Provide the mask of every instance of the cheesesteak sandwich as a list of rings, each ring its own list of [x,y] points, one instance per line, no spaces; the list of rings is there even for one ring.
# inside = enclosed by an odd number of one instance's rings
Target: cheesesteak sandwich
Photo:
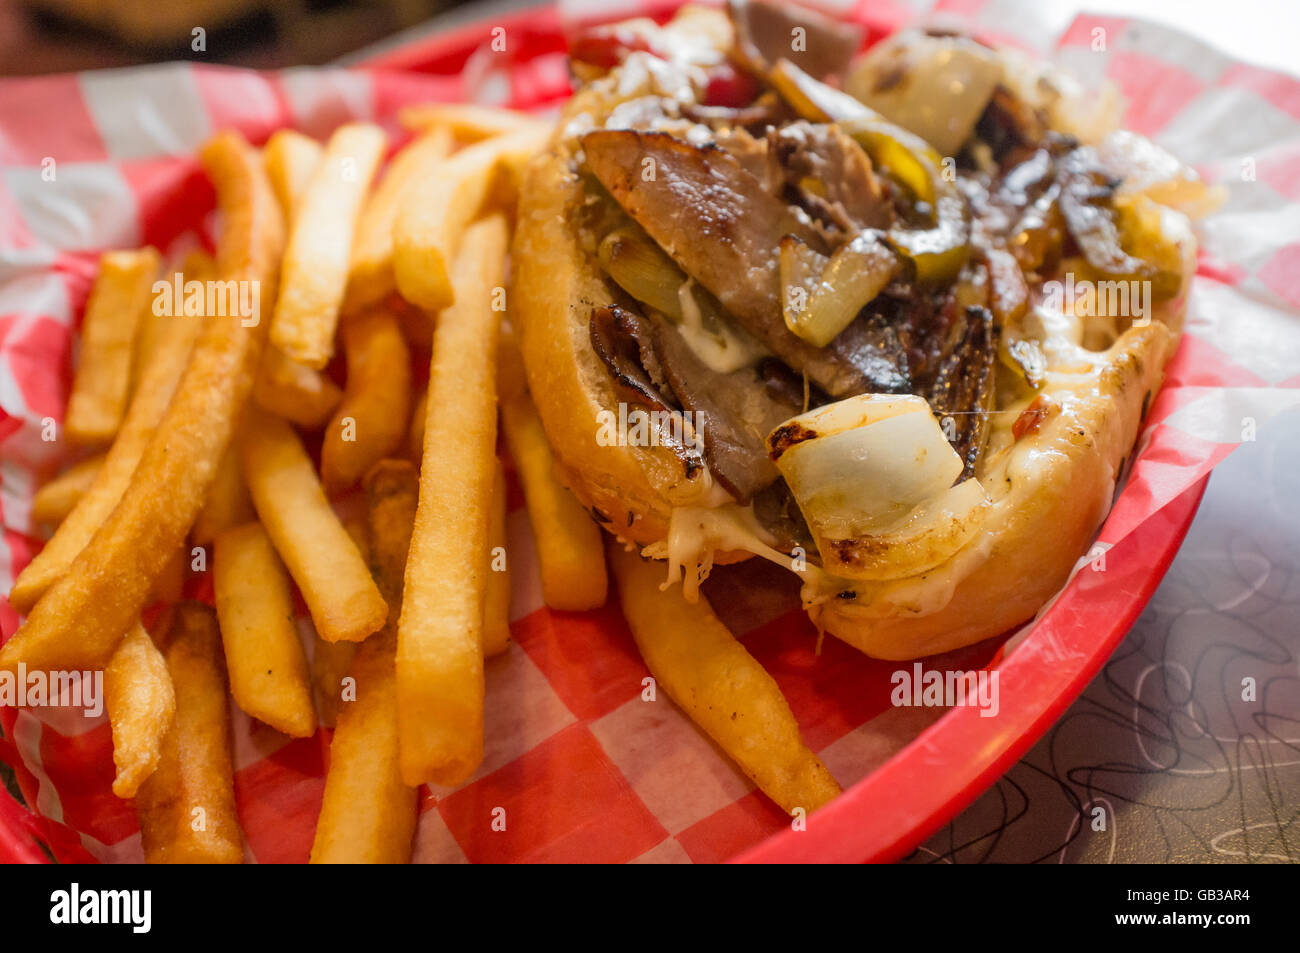
[[[603,527],[658,560],[692,599],[713,564],[763,556],[801,575],[803,604],[817,626],[875,657],[909,660],[995,636],[1030,618],[1065,581],[1094,538],[1178,340],[1196,253],[1189,221],[1210,199],[1193,174],[1145,139],[1113,128],[1116,102],[1015,55],[951,33],[905,31],[853,59],[861,43],[857,30],[788,5],[734,2],[727,13],[687,8],[665,27],[638,20],[589,32],[573,45],[573,71],[583,85],[565,109],[552,145],[528,168],[521,192],[512,300],[531,388],[565,480]]]

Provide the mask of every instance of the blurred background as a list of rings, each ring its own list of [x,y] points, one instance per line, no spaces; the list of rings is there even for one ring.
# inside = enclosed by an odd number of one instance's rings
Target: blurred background
[[[546,0],[0,0],[0,75],[22,76],[184,59],[258,68],[322,64],[404,34],[418,35],[470,20],[540,3]],[[1062,30],[1080,10],[1158,20],[1196,36],[1233,55],[1275,68],[1297,73],[1296,41],[1300,34],[1300,2],[1290,0],[989,0],[990,5],[1009,18],[1030,7],[1035,17]],[[880,0],[882,6],[925,10],[935,5],[928,0]],[[589,7],[628,6],[627,0],[566,0]],[[815,6],[854,8],[861,0],[813,0]],[[192,32],[197,24],[205,29],[205,50],[192,50]]]
[[[485,12],[501,5],[460,0],[0,0],[0,75],[33,75],[180,59],[196,59],[246,67],[267,68],[325,63],[459,7],[474,7]],[[192,50],[194,27],[205,28],[205,51]]]

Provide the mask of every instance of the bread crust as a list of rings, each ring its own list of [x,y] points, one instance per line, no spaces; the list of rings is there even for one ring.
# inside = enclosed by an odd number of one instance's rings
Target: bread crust
[[[813,618],[827,631],[875,658],[902,660],[954,650],[1000,634],[1032,618],[1042,605],[1064,585],[1078,559],[1086,552],[1109,509],[1118,474],[1138,435],[1144,412],[1162,380],[1164,366],[1176,347],[1176,337],[1160,322],[1128,330],[1110,350],[1095,387],[1074,396],[1032,436],[1014,447],[1014,457],[995,473],[981,476],[987,490],[996,479],[1006,480],[1004,493],[995,501],[978,537],[964,551],[980,555],[975,567],[957,581],[947,602],[935,611],[919,614],[909,606],[909,580],[873,591],[869,604],[833,599],[813,607]]]
[[[668,492],[683,478],[681,463],[664,447],[601,446],[598,441],[598,415],[605,409],[617,413],[619,398],[607,371],[592,349],[588,330],[592,310],[616,300],[613,293],[581,248],[576,226],[583,189],[565,154],[558,146],[529,165],[523,181],[512,260],[514,269],[511,293],[530,390],[553,448],[561,478],[599,522],[628,539],[645,545],[664,536],[671,511]]]

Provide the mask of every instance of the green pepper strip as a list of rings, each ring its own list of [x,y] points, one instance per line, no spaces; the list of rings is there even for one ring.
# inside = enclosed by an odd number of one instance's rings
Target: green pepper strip
[[[967,203],[955,185],[938,172],[942,161],[936,151],[916,135],[886,120],[873,110],[847,94],[821,83],[787,60],[780,60],[769,75],[774,86],[801,116],[815,122],[834,122],[865,150],[875,166],[886,170],[919,200],[934,209],[934,228],[923,230],[893,228],[888,238],[915,263],[918,281],[925,283],[950,281],[964,265],[969,255],[970,224]]]

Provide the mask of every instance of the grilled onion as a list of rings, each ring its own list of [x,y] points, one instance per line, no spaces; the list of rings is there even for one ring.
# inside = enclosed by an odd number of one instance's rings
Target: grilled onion
[[[998,53],[964,36],[932,36],[916,31],[906,31],[874,47],[856,63],[845,86],[851,94],[892,121],[904,125],[945,155],[955,155],[973,132],[1004,72]]]
[[[875,394],[852,397],[793,418],[769,434],[768,445],[817,542],[824,569],[843,578],[874,580],[904,578],[925,572],[950,557],[972,537],[989,505],[982,487],[973,477],[953,486],[963,471],[962,461],[945,438],[926,401],[919,397]]]
[[[891,228],[888,238],[914,262],[919,282],[941,282],[951,279],[966,262],[969,252],[970,227],[968,206],[958,189],[940,174],[941,159],[936,151],[918,136],[888,121],[854,98],[816,80],[785,59],[773,66],[769,79],[800,115],[815,122],[834,122],[864,149],[876,165],[909,190],[918,202],[930,210],[933,227],[928,229]]]
[[[676,322],[682,319],[678,290],[687,277],[665,252],[638,227],[622,227],[611,232],[600,242],[598,256],[601,266],[620,287],[635,299],[651,306]]]
[[[784,289],[783,312],[786,323],[793,333],[819,347],[825,347],[854,320],[860,310],[880,293],[899,270],[901,264],[897,254],[886,244],[878,233],[867,231],[857,236],[827,259],[791,235],[782,240],[780,261],[782,284]]]

